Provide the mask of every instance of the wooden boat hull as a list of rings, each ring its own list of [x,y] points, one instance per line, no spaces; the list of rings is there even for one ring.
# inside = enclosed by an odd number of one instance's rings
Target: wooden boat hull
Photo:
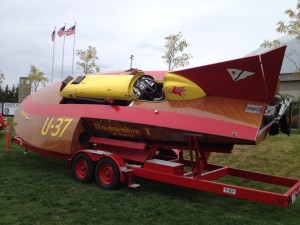
[[[223,98],[206,97],[198,100],[191,100],[189,103],[185,102],[169,102],[167,101],[158,103],[146,102],[135,102],[130,106],[101,105],[93,104],[58,104],[63,100],[59,95],[59,82],[46,88],[28,97],[17,110],[14,120],[14,124],[16,132],[23,140],[48,151],[54,151],[66,154],[71,154],[77,151],[88,147],[88,139],[92,136],[97,136],[124,139],[128,139],[148,143],[166,143],[178,146],[183,145],[187,145],[189,135],[201,135],[204,143],[213,145],[218,144],[224,144],[224,149],[228,149],[228,145],[239,144],[256,144],[259,140],[257,135],[263,115],[265,104],[242,100],[227,101]],[[249,103],[254,104],[260,104],[261,110],[260,114],[246,113],[245,109]],[[260,139],[264,138],[266,134],[262,134]],[[215,110],[210,106],[215,105]],[[185,107],[184,111],[180,110]]]
[[[197,135],[201,137],[201,142],[212,152],[214,146],[222,146],[225,152],[235,144],[257,144],[265,138],[268,131],[270,122],[266,119],[264,115],[269,106],[274,107],[274,115],[270,116],[273,121],[279,110],[275,97],[276,89],[278,87],[280,67],[284,54],[285,46],[258,56],[254,56],[165,74],[164,84],[160,83],[157,87],[164,98],[157,100],[153,98],[137,98],[136,89],[143,90],[143,83],[138,81],[144,77],[140,73],[133,75],[137,79],[129,79],[129,75],[119,76],[113,79],[126,78],[125,87],[121,92],[116,88],[107,89],[108,95],[104,90],[96,91],[85,90],[85,87],[96,87],[92,80],[104,81],[105,77],[98,78],[95,74],[87,79],[83,77],[65,82],[54,84],[40,90],[26,98],[15,113],[14,124],[16,132],[23,140],[40,149],[67,154],[72,154],[79,150],[89,148],[89,137],[104,137],[118,139],[124,139],[151,144],[160,143],[175,146],[187,146],[189,136]],[[95,98],[100,96],[111,99],[107,102]],[[151,72],[144,81],[152,82]],[[127,99],[129,94],[135,93],[135,97]],[[115,96],[110,91],[116,90],[117,92]],[[115,82],[109,82],[110,86]]]

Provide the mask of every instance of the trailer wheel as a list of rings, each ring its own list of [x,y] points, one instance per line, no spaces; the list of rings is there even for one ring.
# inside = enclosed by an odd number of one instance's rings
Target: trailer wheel
[[[93,180],[94,176],[94,164],[89,157],[85,154],[82,153],[75,156],[72,162],[72,172],[75,179],[81,182],[90,182]]]
[[[95,178],[97,182],[98,185],[103,188],[110,189],[114,189],[118,187],[120,183],[120,172],[118,166],[115,162],[115,161],[110,158],[105,158],[102,158],[98,163],[95,170]]]

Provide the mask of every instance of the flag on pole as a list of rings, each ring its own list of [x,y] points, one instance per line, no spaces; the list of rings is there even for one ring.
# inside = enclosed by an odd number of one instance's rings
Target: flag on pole
[[[75,25],[71,27],[65,31],[66,35],[69,36],[75,34]]]
[[[53,83],[53,75],[54,63],[54,59],[55,45],[55,37],[56,39],[55,35],[56,31],[56,26],[54,30],[55,31],[53,31],[51,36],[53,44],[53,51],[52,64],[52,68],[51,79],[51,83]]]
[[[59,37],[63,36],[65,33],[65,26],[61,28],[60,29],[57,33]]]
[[[52,33],[51,38],[54,43],[55,37],[55,29]]]

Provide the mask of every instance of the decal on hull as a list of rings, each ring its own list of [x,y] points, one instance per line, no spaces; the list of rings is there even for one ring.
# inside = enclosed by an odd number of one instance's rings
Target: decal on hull
[[[247,77],[255,75],[255,73],[253,72],[240,70],[238,69],[227,69],[227,70],[231,77],[234,82],[236,82],[243,79],[247,78]]]

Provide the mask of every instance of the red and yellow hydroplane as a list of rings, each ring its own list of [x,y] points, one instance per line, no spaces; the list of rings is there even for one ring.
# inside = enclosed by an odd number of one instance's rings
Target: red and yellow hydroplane
[[[113,74],[93,74],[67,78],[63,81],[48,86],[27,97],[17,110],[14,119],[14,125],[17,136],[13,140],[28,149],[49,156],[71,161],[74,177],[81,181],[89,181],[95,176],[100,186],[112,188],[117,186],[115,180],[121,181],[130,180],[132,175],[144,177],[194,188],[188,179],[192,177],[196,179],[200,190],[208,190],[206,185],[198,183],[205,178],[201,177],[204,170],[222,170],[217,166],[213,166],[207,163],[210,152],[223,152],[230,153],[235,144],[255,145],[264,140],[268,133],[274,135],[281,131],[288,134],[290,117],[286,113],[291,101],[278,95],[280,70],[286,47],[284,46],[262,54],[189,69],[168,72],[132,70]],[[237,194],[238,188],[228,186],[215,192],[259,201],[255,195]],[[189,149],[194,151],[189,162],[185,161],[180,151]],[[165,173],[180,176],[171,180],[160,173]],[[186,165],[192,166],[190,175],[183,170]],[[287,205],[293,192],[279,205]],[[294,192],[298,187],[293,185],[299,181],[291,180]],[[209,175],[211,180],[221,175],[219,171],[217,176]],[[245,176],[241,170],[234,173]],[[277,199],[272,200],[271,204],[275,204]],[[177,183],[181,178],[183,182]]]

